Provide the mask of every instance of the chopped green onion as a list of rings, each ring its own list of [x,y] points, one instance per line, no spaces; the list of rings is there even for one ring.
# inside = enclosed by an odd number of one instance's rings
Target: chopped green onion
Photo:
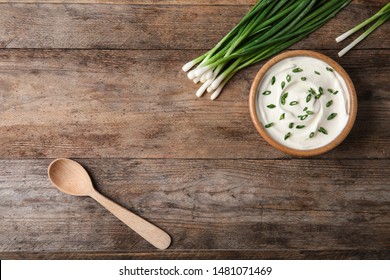
[[[285,81],[282,81],[281,86],[282,89],[284,89],[286,84]]]
[[[289,127],[291,130],[294,126],[294,123],[292,121],[289,125]]]
[[[315,136],[315,132],[311,132],[309,137],[312,138]]]
[[[290,106],[294,106],[299,104],[299,102],[297,101],[293,101],[289,103]]]
[[[320,75],[321,75],[321,73],[317,71],[314,71],[315,74]]]
[[[303,120],[307,119],[308,115],[307,114],[305,115],[298,116],[299,119],[303,121]]]
[[[327,119],[328,121],[334,119],[337,115],[337,113],[331,113],[328,117]]]
[[[287,75],[286,78],[287,82],[291,82],[291,75]]]
[[[326,107],[329,107],[333,105],[333,100],[331,100],[327,102]]]
[[[276,108],[276,105],[272,104],[267,105],[267,107],[271,109],[272,109]]]
[[[288,96],[288,92],[287,92],[283,94],[281,98],[281,104],[284,105],[286,104],[286,100]]]
[[[312,96],[310,93],[306,98],[306,101],[308,104],[311,100]]]
[[[302,81],[306,81],[308,79],[305,77],[301,77],[301,78]]]
[[[271,123],[270,123],[266,125],[265,124],[265,128],[269,128],[275,125],[274,124],[272,121]]]
[[[330,72],[334,72],[334,70],[332,68],[328,67],[326,67],[326,70]]]
[[[296,129],[302,129],[306,127],[305,125],[298,125],[297,124]]]
[[[328,135],[328,132],[325,128],[321,127],[320,127],[318,131],[326,135]]]
[[[272,92],[268,90],[264,92],[263,91],[263,95],[270,95],[271,93]]]
[[[292,134],[290,133],[292,132],[288,132],[285,136],[284,138],[285,142],[288,138],[290,138]]]
[[[294,73],[298,73],[303,72],[303,69],[299,68],[296,68],[291,71]]]
[[[313,115],[315,113],[312,111],[308,111],[310,110],[306,111],[307,115]]]
[[[276,81],[276,79],[274,75],[271,80],[271,85],[274,85]]]
[[[317,95],[316,91],[312,88],[309,89],[309,93],[310,93],[314,96],[315,96]]]
[[[280,120],[286,119],[285,118],[285,113],[281,114],[281,115],[279,119]]]

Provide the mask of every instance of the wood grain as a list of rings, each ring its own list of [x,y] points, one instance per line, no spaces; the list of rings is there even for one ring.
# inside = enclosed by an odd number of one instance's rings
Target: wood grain
[[[92,198],[121,221],[151,244],[157,248],[163,250],[169,247],[171,240],[170,236],[165,232],[151,223],[101,194],[94,187],[89,175],[81,165],[75,161],[63,158],[59,158],[51,162],[48,168],[48,175],[51,182],[54,186],[64,193],[76,196],[88,196]]]
[[[69,4],[65,5],[53,4],[37,4],[13,3],[9,4],[0,4],[2,15],[0,19],[0,26],[6,27],[0,29],[0,48],[40,48],[103,49],[208,49],[214,46],[244,15],[249,10],[249,6],[169,5],[101,5]],[[335,44],[335,38],[359,23],[358,18],[366,18],[376,12],[385,1],[370,1],[362,8],[360,4],[351,4],[329,23],[314,33],[308,39],[296,44],[295,48],[325,48],[340,49],[344,44]],[[357,47],[378,49],[390,45],[389,26],[385,25]]]
[[[248,98],[250,85],[262,63],[243,70],[233,78],[217,101],[195,97],[196,86],[186,78],[180,66],[213,46],[249,9],[254,0],[183,0],[40,0],[0,1],[0,171],[0,259],[390,259],[390,194],[389,190],[390,170],[390,102],[388,81],[390,50],[389,25],[385,24],[343,58],[337,58],[337,52],[349,42],[336,44],[334,38],[376,12],[386,1],[354,1],[326,25],[291,48],[316,50],[333,58],[348,71],[356,87],[359,107],[356,124],[348,137],[337,149],[316,158],[302,159],[290,157],[275,150],[258,135],[249,117]],[[73,157],[87,168],[97,189],[103,194],[170,233],[173,239],[172,247],[164,252],[157,251],[90,198],[77,198],[63,194],[50,185],[46,171],[52,158]]]
[[[58,252],[54,253],[40,252],[9,252],[1,254],[2,259],[12,259],[45,260],[49,259],[60,260],[113,260],[173,260],[177,259],[182,260],[228,260],[232,259],[245,260],[377,260],[385,260],[389,259],[389,250],[321,250],[253,250],[200,250],[171,250],[162,252],[152,251],[113,252]]]
[[[181,51],[122,51],[2,50],[0,54],[0,94],[2,98],[0,116],[2,123],[0,127],[1,158],[44,157],[110,157],[157,158],[277,158],[286,156],[271,147],[259,136],[250,119],[248,100],[250,84],[261,64],[242,71],[231,82],[217,101],[211,102],[207,96],[199,99],[195,97],[196,85],[189,81],[181,70],[183,62],[194,56],[195,52]],[[322,51],[341,63],[351,75],[357,89],[359,107],[357,121],[350,135],[340,147],[324,156],[334,158],[388,158],[390,152],[387,145],[390,134],[389,112],[390,100],[388,93],[389,50],[377,50],[375,56],[370,56],[368,51],[352,51],[346,58],[336,59],[334,51]],[[382,65],[379,72],[376,65]],[[361,62],[365,65],[363,72]]]
[[[170,160],[85,159],[79,161],[88,168],[98,190],[107,196],[114,198],[123,206],[150,220],[170,233],[173,239],[172,250],[192,248],[214,250],[225,248],[241,250],[332,250],[336,248],[344,250],[389,250],[389,213],[388,189],[382,178],[389,178],[390,164],[388,160],[342,160],[334,161],[312,160]],[[73,197],[61,193],[50,185],[46,178],[47,160],[0,160],[1,177],[8,180],[0,185],[1,206],[0,233],[1,251],[10,252],[26,251],[31,253],[48,252],[118,252],[151,250],[151,246],[90,199]],[[360,167],[364,164],[368,167],[362,172]]]
[[[143,0],[145,1],[137,0],[38,0],[40,1],[32,0],[12,0],[13,3],[33,3],[57,4],[100,4],[121,5],[125,4],[138,5],[152,5],[150,4],[159,5],[178,5],[176,6],[185,5],[210,5],[208,6],[217,5],[245,5],[250,6],[257,2],[254,0],[195,0],[197,1],[191,0]],[[0,3],[6,3],[11,2],[6,0],[0,0]]]
[[[30,3],[35,4],[35,3],[58,4],[108,4],[115,5],[113,4],[121,5],[125,4],[142,5],[206,5],[222,5],[226,6],[233,5],[244,5],[251,6],[255,4],[257,0],[192,0],[143,0],[145,1],[137,0],[38,0],[40,1],[32,0],[15,0],[11,1],[5,0],[0,0],[0,3]],[[363,0],[354,0],[352,4],[358,5],[362,5],[367,4],[367,1]],[[384,0],[373,0],[372,3],[377,4],[381,4],[383,5],[387,2]]]

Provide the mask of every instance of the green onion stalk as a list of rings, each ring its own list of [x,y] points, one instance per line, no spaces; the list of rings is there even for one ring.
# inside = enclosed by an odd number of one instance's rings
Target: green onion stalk
[[[249,66],[264,60],[280,52],[301,40],[322,26],[332,18],[343,8],[351,2],[350,0],[259,0],[234,28],[229,32],[209,51],[185,64],[182,69],[186,72],[189,79],[202,84],[196,93],[199,98],[207,91],[211,93],[211,100],[216,99],[230,79],[239,71]]]
[[[351,43],[348,45],[337,54],[341,57],[344,55],[354,47],[368,36],[380,26],[390,19],[390,2],[375,14],[353,28],[336,38],[336,42],[340,42],[361,29],[374,21],[377,21],[365,31]]]

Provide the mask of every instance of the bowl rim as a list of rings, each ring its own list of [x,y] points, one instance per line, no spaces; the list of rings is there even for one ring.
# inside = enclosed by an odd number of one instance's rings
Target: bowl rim
[[[306,157],[319,155],[327,152],[333,149],[343,142],[350,132],[355,122],[357,113],[357,106],[358,108],[356,91],[353,83],[350,77],[341,65],[329,57],[316,51],[306,50],[293,50],[291,51],[286,51],[274,57],[264,64],[257,73],[250,89],[249,100],[249,108],[252,121],[256,129],[263,138],[273,147],[289,155],[301,157]],[[275,64],[285,59],[299,56],[303,56],[315,58],[323,61],[333,68],[344,80],[348,90],[349,98],[350,116],[342,132],[333,140],[329,143],[323,146],[317,148],[304,150],[296,149],[288,147],[274,140],[266,131],[257,115],[256,108],[256,98],[258,94],[258,87],[265,73]]]

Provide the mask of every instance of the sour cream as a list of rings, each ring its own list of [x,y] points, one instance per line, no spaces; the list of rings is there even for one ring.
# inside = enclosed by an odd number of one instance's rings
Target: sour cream
[[[295,56],[280,61],[271,67],[265,74],[259,84],[256,100],[256,112],[259,119],[269,136],[281,144],[292,149],[302,150],[315,149],[326,145],[333,141],[344,129],[350,117],[350,103],[347,85],[343,78],[330,66],[322,60],[306,56]]]

